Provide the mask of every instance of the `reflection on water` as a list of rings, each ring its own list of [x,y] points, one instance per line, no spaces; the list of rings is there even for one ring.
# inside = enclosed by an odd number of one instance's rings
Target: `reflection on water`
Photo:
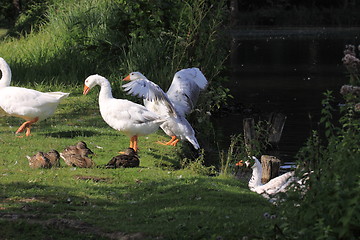
[[[343,51],[346,44],[360,45],[360,40],[358,36],[359,29],[332,29],[327,32],[323,29],[312,29],[299,35],[297,30],[274,30],[262,30],[253,34],[249,31],[235,33],[236,38],[233,43],[231,58],[232,75],[231,80],[227,85],[234,97],[234,102],[236,106],[242,105],[249,109],[249,114],[244,111],[234,112],[224,117],[214,119],[215,127],[222,136],[220,145],[226,149],[229,145],[229,135],[242,133],[242,119],[257,113],[263,117],[273,111],[281,112],[287,115],[287,119],[279,146],[279,155],[285,160],[292,160],[295,154],[309,135],[312,129],[316,129],[321,109],[322,94],[327,90],[333,90],[337,99],[341,101],[339,93],[340,87],[348,81],[341,60],[343,56]]]

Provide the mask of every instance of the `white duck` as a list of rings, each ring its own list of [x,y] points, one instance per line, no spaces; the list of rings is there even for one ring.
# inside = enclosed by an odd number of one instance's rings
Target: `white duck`
[[[295,176],[294,175],[295,171],[288,172],[272,179],[268,182],[266,184],[262,184],[261,182],[262,172],[262,166],[260,162],[257,158],[253,156],[251,160],[254,160],[254,164],[251,166],[252,170],[252,176],[248,184],[250,190],[259,194],[260,194],[266,198],[269,198],[269,196],[274,195],[280,192],[284,192],[289,188],[287,188],[291,183],[296,181],[297,180]],[[248,160],[244,162],[248,166],[250,166],[252,161]]]
[[[138,136],[142,136],[150,134],[156,131],[165,120],[164,118],[150,111],[143,106],[124,99],[117,99],[112,96],[111,87],[109,81],[105,78],[96,74],[88,77],[85,81],[83,94],[86,95],[94,86],[98,85],[101,87],[99,95],[99,106],[101,115],[105,122],[114,129],[122,132],[130,138],[130,148],[133,148],[136,152],[138,149]]]
[[[190,124],[186,119],[186,115],[193,109],[196,104],[200,91],[206,88],[207,82],[206,78],[198,68],[190,68],[186,69],[183,69],[175,73],[173,80],[171,85],[166,93],[156,84],[147,79],[144,75],[138,72],[132,72],[122,80],[131,82],[123,85],[125,91],[134,96],[138,96],[144,99],[144,104],[146,108],[160,115],[167,115],[168,119],[160,126],[167,135],[171,137],[171,140],[161,144],[176,146],[180,139],[189,141],[195,149],[199,149],[200,147],[195,136],[195,132]]]
[[[26,120],[17,130],[16,134],[23,132],[26,128],[26,136],[29,136],[31,132],[30,129],[31,125],[37,122],[45,119],[53,115],[61,99],[66,98],[70,93],[56,92],[49,92],[45,93],[30,89],[18,87],[13,87],[9,86],[11,81],[11,72],[10,68],[3,58],[0,58],[0,68],[2,72],[2,77],[0,81],[0,113],[11,116],[22,118]]]

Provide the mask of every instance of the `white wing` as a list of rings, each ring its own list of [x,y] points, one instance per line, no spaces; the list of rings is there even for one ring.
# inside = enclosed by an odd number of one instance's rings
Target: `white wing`
[[[172,115],[176,115],[176,111],[170,100],[165,92],[156,84],[147,79],[138,79],[136,80],[130,81],[129,83],[122,85],[122,86],[127,93],[133,96],[136,96],[142,98],[147,101],[151,102],[154,104],[162,106],[160,107],[165,107],[167,114]],[[159,114],[165,114],[164,112],[160,112],[162,113],[155,111]]]
[[[205,89],[208,83],[205,77],[201,71],[197,68],[189,68],[187,69],[183,69],[175,73],[172,83],[167,92],[167,95],[180,115],[184,116],[190,112],[194,107],[196,105],[199,94],[201,90]]]

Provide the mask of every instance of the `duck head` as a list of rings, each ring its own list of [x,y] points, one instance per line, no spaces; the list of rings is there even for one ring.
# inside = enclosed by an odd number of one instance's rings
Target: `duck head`
[[[124,154],[130,156],[136,156],[137,155],[136,151],[132,148],[127,148],[126,150],[125,148]]]

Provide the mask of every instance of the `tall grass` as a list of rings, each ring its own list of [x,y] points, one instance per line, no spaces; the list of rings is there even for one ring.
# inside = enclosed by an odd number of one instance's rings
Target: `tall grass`
[[[33,82],[65,83],[66,84],[81,83],[86,76],[96,73],[117,78],[135,70],[142,72],[165,89],[169,86],[175,71],[189,67],[199,67],[210,81],[219,76],[226,58],[226,50],[223,46],[220,32],[225,16],[225,1],[211,1],[211,5],[206,1],[157,1],[150,3],[144,0],[137,2],[128,1],[88,0],[75,1],[71,0],[50,1],[44,16],[45,20],[36,26],[37,30],[23,35],[19,38],[9,38],[0,44],[0,55],[9,62],[13,71],[14,82],[20,83]],[[213,107],[226,99],[226,94],[218,94],[219,91],[225,92],[221,86],[219,78],[210,85],[210,99],[214,99]]]
[[[174,1],[170,0],[150,2],[146,0],[137,1],[83,0],[79,1],[69,0],[54,1],[47,8],[43,22],[32,32],[22,35],[18,38],[9,38],[1,42],[0,49],[0,55],[8,61],[13,72],[13,85],[27,85],[46,84],[50,86],[62,85],[77,86],[82,85],[84,80],[88,75],[97,73],[106,77],[111,81],[115,97],[128,98],[121,89],[121,79],[131,71],[139,71],[158,84],[166,91],[170,85],[175,72],[183,68],[196,67],[200,68],[210,83],[207,90],[201,93],[196,109],[188,118],[192,125],[197,131],[196,135],[202,147],[212,148],[208,145],[216,142],[215,135],[210,120],[210,112],[217,110],[228,97],[228,90],[221,85],[225,78],[219,73],[224,70],[224,63],[227,57],[225,38],[222,34],[226,10],[226,1],[197,1],[193,0],[185,1]]]

